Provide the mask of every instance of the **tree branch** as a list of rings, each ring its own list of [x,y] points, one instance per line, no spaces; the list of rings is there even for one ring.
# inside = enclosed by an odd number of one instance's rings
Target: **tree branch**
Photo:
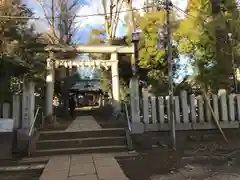
[[[48,16],[46,11],[44,7],[44,3],[43,5],[40,0],[35,0],[35,1],[41,8],[45,18],[46,18],[47,21],[50,28],[50,35],[52,36],[51,41],[52,44],[56,43],[57,40],[58,42],[58,38],[55,31],[54,20],[54,10],[51,15],[51,21],[50,18]],[[52,8],[54,8],[54,6],[52,3]]]
[[[111,39],[110,32],[110,28],[108,27],[110,27],[108,18],[107,13],[106,4],[106,0],[101,0],[101,1],[103,8],[103,9],[105,16],[104,15],[105,21],[105,29],[107,37],[107,40],[110,40]]]
[[[120,0],[120,2],[118,1],[116,9],[116,13],[114,21],[112,24],[113,29],[112,32],[112,38],[115,38],[116,34],[116,31],[118,26],[120,15],[120,11],[121,11],[124,0]]]

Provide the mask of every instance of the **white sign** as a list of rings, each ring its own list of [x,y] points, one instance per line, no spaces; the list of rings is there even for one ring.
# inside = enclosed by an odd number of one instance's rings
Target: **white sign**
[[[13,131],[14,121],[13,119],[0,119],[0,132],[12,132]]]

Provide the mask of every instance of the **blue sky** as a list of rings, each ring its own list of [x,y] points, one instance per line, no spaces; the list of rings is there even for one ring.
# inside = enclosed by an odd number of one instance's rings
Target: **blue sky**
[[[102,16],[91,16],[93,17],[84,18],[77,18],[78,23],[77,26],[79,26],[79,34],[81,34],[82,39],[79,40],[84,44],[87,40],[87,36],[91,30],[93,28],[103,26],[104,21],[104,17]],[[100,13],[104,13],[101,4],[101,0],[79,0],[79,7],[76,11],[77,16],[88,15]],[[44,17],[41,9],[35,0],[23,0],[33,11],[37,17]],[[118,24],[117,35],[118,36],[122,36],[126,34],[125,29],[123,24],[123,20],[125,15],[125,13],[121,13],[120,16],[120,20]],[[47,31],[48,29],[46,21],[45,22],[42,18],[41,20],[36,20],[35,24],[37,29],[41,32],[42,31]],[[187,0],[172,0],[175,5],[182,9],[185,9],[187,4]],[[143,7],[144,1],[145,0],[133,0],[133,3],[134,7],[139,9]],[[49,0],[42,0],[45,2],[51,3],[51,1]],[[138,10],[141,11],[143,10]]]
[[[78,28],[78,32],[76,38],[77,43],[86,43],[88,39],[88,35],[91,31],[92,28],[101,27],[103,27],[104,21],[104,17],[102,16],[93,16],[86,18],[87,17],[81,18],[79,17],[77,20],[78,23],[75,25],[80,28]],[[101,4],[100,5],[101,0],[79,0],[80,2],[79,7],[76,11],[77,16],[87,15],[94,14],[103,13],[103,10]],[[37,17],[44,17],[41,9],[38,4],[36,4],[35,0],[24,0],[24,1],[33,11]],[[39,32],[44,32],[48,31],[48,26],[46,20],[42,19],[38,20],[34,21],[35,27]],[[117,34],[115,34],[119,37],[124,36],[126,33],[124,26],[123,21],[125,14],[121,12],[120,16],[120,20],[118,25]],[[187,4],[187,0],[172,0],[174,4],[175,5],[184,10],[186,8]],[[133,4],[134,6],[135,7],[139,9],[143,7],[144,1],[145,0],[134,0]],[[182,57],[180,61],[180,63],[183,67],[187,65],[187,61],[186,58]],[[178,81],[182,79],[182,77],[187,73],[183,70],[184,69],[180,70],[180,77]],[[190,68],[188,66],[188,73],[192,72]],[[183,13],[180,13],[179,16],[183,17]],[[88,69],[86,73],[90,73],[90,69]],[[45,0],[45,2],[52,2],[49,0]]]
[[[77,26],[79,26],[78,30],[79,38],[76,38],[77,43],[86,43],[88,39],[88,35],[91,31],[92,28],[101,27],[103,27],[104,20],[104,16],[93,16],[88,18],[82,17],[76,18],[77,24]],[[80,4],[79,3],[79,8],[76,12],[77,16],[88,15],[100,13],[104,12],[103,11],[100,4],[100,0],[79,0]],[[25,3],[32,9],[35,14],[36,17],[44,17],[41,9],[37,3],[33,0],[24,0]],[[43,18],[39,20],[35,20],[35,24],[36,28],[39,32],[43,32],[48,30],[48,27],[46,22]],[[119,37],[124,36],[125,32],[122,21],[121,23],[120,21],[118,27],[117,32],[117,36]],[[122,20],[124,15],[123,13],[121,14],[122,18],[121,18]],[[45,0],[45,2],[50,2],[50,0]]]

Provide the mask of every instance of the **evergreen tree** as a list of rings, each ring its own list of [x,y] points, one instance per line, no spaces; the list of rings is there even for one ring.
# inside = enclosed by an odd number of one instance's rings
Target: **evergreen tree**
[[[10,89],[16,90],[16,87],[20,87],[20,83],[23,77],[27,77],[29,78],[36,79],[42,78],[44,71],[45,67],[44,62],[45,54],[43,53],[45,45],[43,40],[40,36],[40,34],[34,33],[34,28],[28,24],[28,20],[24,20],[20,18],[5,18],[3,16],[0,20],[0,34],[1,38],[0,45],[0,79],[1,87],[0,98],[7,97],[6,93],[8,94]],[[7,6],[1,9],[0,15],[5,16],[17,16],[32,17],[33,14],[30,9],[27,8],[26,5],[22,4],[20,0],[9,0]]]
[[[221,88],[232,90],[232,82],[231,78],[233,74],[232,55],[232,49],[236,57],[236,48],[235,48],[239,41],[239,19],[238,17],[239,13],[235,1],[232,0],[228,1],[220,1],[208,0],[200,1],[192,0],[189,1],[186,18],[180,23],[179,28],[174,34],[175,39],[178,43],[178,48],[181,53],[189,57],[193,65],[196,79],[199,83],[204,85],[204,88],[214,90]],[[229,43],[228,34],[231,31],[234,41],[233,46]]]
[[[165,21],[166,23],[165,14],[166,14],[164,10],[160,10],[158,11],[150,12],[146,13],[143,17],[139,17],[137,20],[137,25],[142,31],[140,40],[139,45],[139,64],[140,68],[145,69],[148,71],[146,80],[148,84],[152,85],[152,89],[153,93],[158,94],[162,92],[166,92],[168,87],[168,65],[166,53],[165,49],[167,45],[166,33]],[[174,70],[173,72],[175,77],[177,75],[178,63],[178,53],[177,49],[175,45],[173,45],[173,54]],[[173,31],[178,23],[174,18],[174,16],[172,13]]]

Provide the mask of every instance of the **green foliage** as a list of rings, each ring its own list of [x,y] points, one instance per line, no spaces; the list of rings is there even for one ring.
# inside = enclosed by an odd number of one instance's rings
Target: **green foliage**
[[[236,58],[237,55],[236,48],[239,41],[239,12],[236,7],[237,7],[234,0],[226,1],[223,3],[216,0],[217,4],[212,4],[210,0],[193,0],[189,2],[187,14],[188,12],[188,16],[180,22],[178,30],[174,32],[174,38],[178,45],[178,51],[189,57],[194,68],[195,72],[195,79],[200,85],[208,90],[210,89],[214,91],[220,88],[223,88],[231,90],[232,84],[231,75],[232,77],[232,49]],[[230,43],[228,35],[230,31],[234,40],[233,44]]]
[[[95,45],[102,44],[106,41],[104,41],[105,30],[103,29],[99,29],[93,28],[90,33],[88,37],[88,43],[89,45],[93,44]]]
[[[165,50],[166,44],[166,32],[165,23],[166,19],[164,11],[156,11],[147,13],[142,17],[137,18],[137,25],[142,31],[139,44],[139,67],[144,69],[148,69],[147,79],[147,83],[152,85],[152,90],[155,94],[163,92],[167,89],[167,83],[168,67],[167,58]],[[173,72],[175,76],[178,66],[178,53],[177,48],[173,45],[173,57],[174,62]],[[177,23],[174,19],[174,15],[172,15],[171,18],[174,23],[174,28]],[[161,35],[160,33],[161,30]]]
[[[9,80],[10,87],[9,87],[11,92],[21,92],[21,83],[19,78],[12,76],[11,76]]]
[[[0,56],[0,81],[5,90],[1,90],[0,99],[5,96],[6,93],[10,91],[17,91],[22,78],[27,76],[33,79],[38,78],[42,78],[45,69],[44,60],[46,56],[43,52],[45,45],[41,39],[39,34],[34,33],[34,29],[29,25],[27,20],[17,19],[2,19],[0,22],[1,39]],[[11,5],[0,11],[0,15],[15,16],[29,16],[29,17],[33,15],[30,9],[29,9],[19,1],[12,1]]]
[[[100,45],[105,43],[104,37],[105,35],[105,30],[103,29],[99,29],[93,28],[88,36],[88,44],[91,45]],[[89,57],[94,60],[97,59],[102,59],[107,58],[107,56],[103,54],[96,53],[93,53],[89,54]]]

